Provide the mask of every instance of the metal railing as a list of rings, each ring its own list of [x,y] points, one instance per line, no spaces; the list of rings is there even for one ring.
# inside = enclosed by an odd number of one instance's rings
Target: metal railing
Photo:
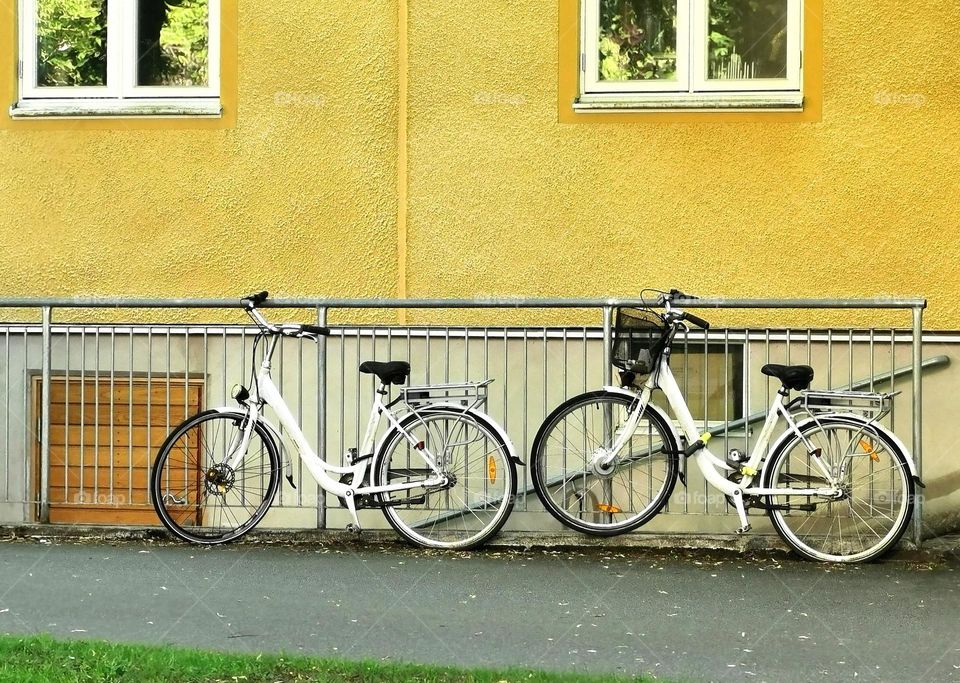
[[[136,499],[135,474],[151,464],[158,439],[188,410],[229,404],[228,387],[248,378],[253,327],[221,324],[84,324],[55,322],[58,309],[238,309],[238,299],[26,299],[0,300],[0,309],[39,309],[40,322],[0,324],[0,356],[5,397],[0,484],[0,522],[51,520],[51,506],[110,507]],[[508,299],[461,300],[289,299],[268,301],[265,307],[304,310],[320,324],[327,324],[331,312],[361,309],[579,309],[599,326],[534,327],[408,326],[339,326],[313,349],[291,339],[281,344],[275,375],[293,411],[321,456],[334,460],[359,441],[361,419],[373,390],[372,382],[357,375],[355,365],[364,360],[405,358],[413,362],[412,384],[494,378],[486,410],[505,426],[525,460],[540,421],[565,398],[613,382],[610,354],[614,308],[650,304],[642,299]],[[730,447],[749,447],[752,424],[764,415],[771,389],[757,369],[765,362],[808,362],[818,370],[817,387],[861,389],[885,384],[889,390],[910,386],[908,411],[903,403],[885,419],[911,445],[918,467],[922,466],[922,369],[947,363],[944,357],[922,360],[923,299],[806,300],[704,299],[685,303],[688,308],[749,309],[853,309],[910,311],[910,323],[897,328],[722,329],[681,335],[672,362],[697,418]],[[295,456],[297,490],[282,489],[272,523],[278,526],[331,526],[329,499],[314,486],[299,486],[303,473]],[[691,471],[688,489],[675,493],[667,511],[708,518],[728,512],[725,502]],[[549,526],[524,470],[516,509]],[[922,511],[918,502],[914,540],[919,543]],[[145,414],[146,425],[134,424],[134,412]],[[64,396],[55,402],[51,399],[55,383]],[[134,405],[134,395],[145,395],[146,405]],[[171,412],[171,395],[184,402]],[[97,397],[92,405],[84,394],[92,389]]]

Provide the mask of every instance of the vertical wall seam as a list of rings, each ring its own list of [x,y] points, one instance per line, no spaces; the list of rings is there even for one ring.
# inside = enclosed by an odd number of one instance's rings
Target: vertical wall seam
[[[407,288],[407,236],[408,184],[407,96],[408,90],[408,0],[398,0],[398,128],[397,151],[397,221],[398,275],[397,298],[406,298],[408,293]],[[406,309],[398,309],[398,323],[406,324],[407,313]]]

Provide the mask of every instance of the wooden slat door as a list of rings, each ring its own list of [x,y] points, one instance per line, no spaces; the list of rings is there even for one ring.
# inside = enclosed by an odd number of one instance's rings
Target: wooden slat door
[[[122,524],[151,525],[159,523],[149,498],[149,472],[158,449],[174,426],[200,410],[202,390],[200,381],[178,379],[152,381],[115,375],[111,381],[109,377],[100,379],[55,377],[51,379],[51,453],[49,487],[50,519],[52,523],[79,524]],[[39,378],[33,386],[38,416],[41,397]],[[198,489],[200,472],[187,488],[190,493]],[[184,510],[185,518],[197,513],[187,505]],[[187,495],[194,505],[197,495]],[[39,474],[39,443],[36,460]]]

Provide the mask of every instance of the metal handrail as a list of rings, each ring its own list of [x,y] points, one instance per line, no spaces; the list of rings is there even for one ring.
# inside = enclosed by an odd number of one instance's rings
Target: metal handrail
[[[478,308],[597,308],[627,306],[655,306],[657,301],[640,298],[546,298],[501,297],[497,298],[453,299],[426,298],[422,299],[330,298],[276,298],[267,300],[262,306],[273,308],[330,308],[361,309],[380,308],[399,309],[412,308],[435,309]],[[927,301],[923,298],[896,298],[878,297],[853,299],[758,299],[710,298],[678,300],[677,305],[687,308],[789,309],[926,309]],[[50,298],[29,297],[23,298],[0,299],[0,308],[241,308],[240,298],[225,298],[155,299],[112,297],[96,298]]]

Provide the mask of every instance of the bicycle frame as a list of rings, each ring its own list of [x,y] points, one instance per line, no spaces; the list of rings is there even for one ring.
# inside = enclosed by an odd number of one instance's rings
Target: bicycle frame
[[[418,448],[419,443],[404,427],[382,399],[383,393],[376,391],[362,446],[358,452],[362,454],[375,454],[375,437],[382,416],[412,444],[434,475],[421,481],[380,486],[362,485],[373,458],[364,458],[346,467],[332,465],[323,460],[310,445],[271,376],[271,361],[279,336],[273,336],[264,355],[253,395],[244,402],[247,412],[242,438],[225,462],[235,470],[245,455],[255,422],[263,423],[278,437],[280,432],[263,416],[263,406],[268,405],[274,410],[281,425],[287,432],[297,448],[302,461],[322,489],[346,500],[348,509],[356,521],[355,496],[407,490],[424,487],[443,485],[448,481],[439,468],[435,458],[425,446]],[[352,475],[350,485],[331,477],[331,473],[339,475]]]
[[[758,468],[779,420],[783,418],[789,427],[803,442],[812,453],[814,448],[798,428],[785,406],[786,393],[779,392],[771,405],[763,426],[749,458],[742,469],[753,474],[747,475],[738,483],[730,481],[723,473],[735,471],[732,467],[712,453],[705,443],[693,456],[705,478],[715,488],[739,501],[743,495],[765,495],[817,496],[829,499],[837,495],[836,481],[829,470],[819,459],[813,458],[831,487],[814,489],[754,487],[750,485],[760,473]],[[600,462],[605,465],[612,461],[630,439],[650,401],[654,389],[659,388],[663,391],[676,417],[686,441],[691,444],[703,438],[706,443],[710,435],[701,435],[698,431],[693,417],[668,362],[669,354],[664,353],[639,394],[636,405],[625,424],[619,430],[609,452]]]

